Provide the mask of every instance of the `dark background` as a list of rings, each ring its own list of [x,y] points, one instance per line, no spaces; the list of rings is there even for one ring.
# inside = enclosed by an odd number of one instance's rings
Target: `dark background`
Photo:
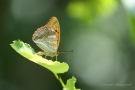
[[[32,35],[36,29],[46,24],[46,23],[52,16],[56,16],[59,21],[61,29],[61,39],[59,49],[59,51],[64,51],[75,50],[71,53],[61,54],[58,56],[58,60],[62,62],[66,62],[70,65],[69,71],[61,76],[65,83],[68,78],[75,76],[77,79],[76,87],[85,90],[135,90],[135,0],[1,0],[0,3],[0,90],[58,90],[62,90],[61,84],[56,79],[52,73],[48,70],[28,60],[17,53],[13,50],[9,44],[11,44],[13,40],[17,40],[19,39],[26,43],[28,43],[33,47],[36,52],[40,50],[32,40]]]

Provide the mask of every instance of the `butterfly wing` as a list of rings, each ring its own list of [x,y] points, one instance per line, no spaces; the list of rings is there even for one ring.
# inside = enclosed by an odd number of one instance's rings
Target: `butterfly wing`
[[[48,54],[51,54],[56,53],[59,45],[60,39],[60,28],[58,20],[56,17],[52,17],[45,26],[38,28],[33,35],[32,40],[36,43],[38,47],[42,49],[44,52],[45,50],[45,52],[48,56],[52,56]]]
[[[57,40],[56,48],[58,49],[60,41],[60,27],[58,19],[56,17],[52,17],[45,26],[53,28],[55,31],[55,33]]]

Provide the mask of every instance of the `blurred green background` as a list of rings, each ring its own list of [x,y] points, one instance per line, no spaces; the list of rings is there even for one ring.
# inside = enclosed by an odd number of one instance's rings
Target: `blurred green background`
[[[55,16],[58,18],[60,24],[61,30],[61,39],[59,49],[59,51],[66,51],[73,50],[73,53],[60,54],[57,59],[62,62],[66,62],[70,65],[69,72],[61,75],[65,83],[68,78],[70,78],[74,75],[77,79],[76,87],[85,90],[135,90],[135,27],[135,0],[0,0],[0,63],[0,90],[61,90],[63,89],[52,73],[46,69],[28,60],[21,56],[13,50],[9,44],[11,44],[13,40],[17,40],[19,39],[25,42],[30,44],[36,51],[40,50],[32,40],[32,35],[36,29],[46,24],[50,17]]]

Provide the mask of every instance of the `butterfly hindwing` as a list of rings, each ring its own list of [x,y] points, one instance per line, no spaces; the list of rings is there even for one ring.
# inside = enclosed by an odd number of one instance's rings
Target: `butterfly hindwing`
[[[48,56],[52,56],[52,55],[57,53],[58,45],[59,47],[60,37],[60,28],[59,23],[56,17],[52,17],[45,26],[43,26],[37,29],[33,35],[32,40],[36,43],[38,47],[42,49],[47,55]]]

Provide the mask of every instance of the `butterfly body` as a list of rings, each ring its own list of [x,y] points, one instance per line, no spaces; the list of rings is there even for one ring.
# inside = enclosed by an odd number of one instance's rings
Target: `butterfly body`
[[[48,56],[53,57],[58,55],[58,51],[57,51],[59,46],[60,38],[60,28],[58,20],[56,17],[52,17],[45,26],[43,26],[37,29],[34,33],[32,39],[37,45],[37,46],[43,50],[44,51],[39,54],[44,55]]]

